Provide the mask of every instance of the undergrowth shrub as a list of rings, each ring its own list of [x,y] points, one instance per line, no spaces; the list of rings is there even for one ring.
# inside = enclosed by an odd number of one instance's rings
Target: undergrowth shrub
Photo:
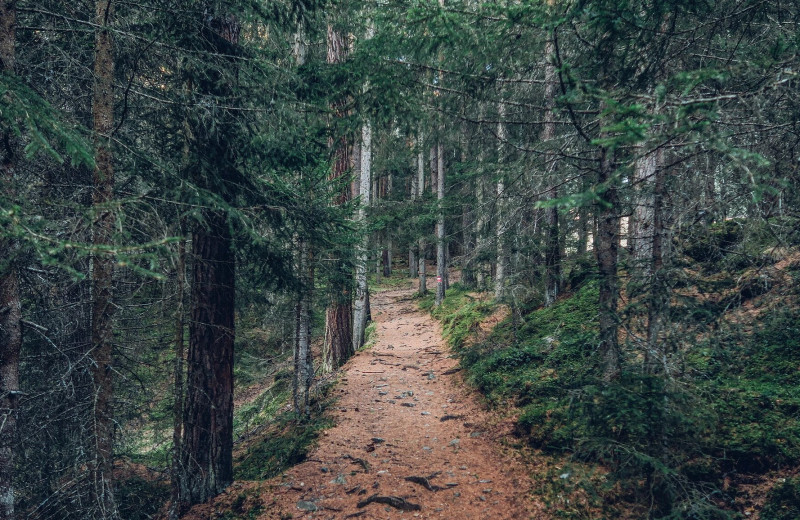
[[[597,284],[591,280],[549,308],[530,307],[498,324],[486,338],[471,345],[462,340],[492,309],[472,299],[458,288],[450,293],[440,307],[433,309],[432,298],[421,300],[444,325],[446,334],[470,380],[493,403],[511,402],[520,408],[516,430],[530,445],[556,457],[565,457],[583,471],[561,473],[546,493],[572,493],[572,502],[545,496],[564,518],[589,518],[616,518],[619,508],[641,512],[641,518],[716,520],[739,518],[734,506],[735,488],[727,489],[722,476],[733,471],[762,471],[800,461],[800,371],[800,349],[795,348],[800,334],[800,317],[792,305],[764,312],[760,323],[747,332],[735,325],[716,330],[714,335],[703,334],[681,354],[685,362],[671,378],[646,374],[632,349],[619,379],[604,384],[595,354],[597,347]],[[683,314],[672,318],[685,320],[699,312],[693,325],[704,331],[717,327],[726,308],[697,309],[689,297],[675,305]],[[719,240],[726,248],[735,246],[736,224],[728,224]],[[584,468],[602,467],[603,478]],[[719,278],[719,283],[730,286],[727,278]],[[780,489],[774,495],[794,491]]]

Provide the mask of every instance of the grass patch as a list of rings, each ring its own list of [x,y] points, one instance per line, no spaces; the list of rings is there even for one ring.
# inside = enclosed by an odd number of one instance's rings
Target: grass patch
[[[607,385],[600,380],[601,369],[596,358],[598,285],[590,280],[549,308],[527,308],[499,323],[487,337],[472,345],[464,340],[492,308],[455,286],[440,307],[434,307],[432,294],[419,299],[419,304],[443,322],[445,336],[459,357],[468,379],[496,405],[513,404],[520,409],[516,432],[527,444],[550,456],[552,467],[543,475],[540,495],[557,518],[597,518],[708,519],[740,518],[735,510],[736,484],[725,483],[723,476],[742,472],[759,473],[796,465],[800,452],[800,358],[796,340],[800,335],[800,312],[794,304],[762,312],[759,322],[725,326],[684,347],[685,371],[672,379],[644,374],[635,348],[629,346],[621,378]],[[794,510],[798,483],[790,479],[773,489],[765,518],[799,518]]]
[[[312,404],[316,411],[308,421],[298,421],[293,412],[289,411],[280,414],[270,422],[264,432],[258,434],[258,438],[248,443],[246,447],[234,460],[234,478],[238,480],[265,480],[280,474],[288,468],[304,461],[320,432],[333,426],[333,420],[325,413],[334,401],[328,394],[330,386],[321,390],[318,399]]]
[[[291,398],[291,385],[293,374],[288,370],[282,370],[275,374],[273,384],[250,401],[234,409],[234,438],[239,437],[255,426],[268,423],[275,417],[277,413]]]

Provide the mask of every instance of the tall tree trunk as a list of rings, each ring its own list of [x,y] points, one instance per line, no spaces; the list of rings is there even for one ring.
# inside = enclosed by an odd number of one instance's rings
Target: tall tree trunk
[[[306,419],[310,416],[309,401],[309,391],[313,378],[313,359],[311,349],[311,316],[314,272],[312,247],[307,240],[300,238],[298,242],[298,271],[300,279],[300,288],[296,308],[296,323],[294,353],[294,369],[293,398],[294,410],[298,417]]]
[[[353,274],[345,272],[345,262],[341,257],[335,260],[339,272],[330,286],[330,300],[326,310],[325,337],[323,347],[323,367],[325,371],[330,371],[340,366],[353,352],[353,340],[352,297],[347,281]],[[346,136],[340,136],[330,143],[334,155],[333,166],[330,176],[331,180],[341,180],[348,172],[351,162],[351,144]],[[327,61],[331,64],[342,63],[346,58],[348,52],[346,38],[330,24],[327,31]],[[338,100],[333,108],[335,117],[342,118],[346,116],[346,100]],[[348,202],[350,191],[346,185],[335,198],[334,203],[341,205]],[[341,256],[345,251],[339,251]]]
[[[295,313],[294,363],[293,396],[294,413],[300,418],[306,419],[310,416],[309,401],[309,391],[313,378],[313,359],[311,349],[311,317],[314,270],[312,245],[301,235],[297,240],[297,265],[300,287],[298,292]],[[305,63],[307,51],[304,24],[301,20],[295,33],[294,56],[297,65],[301,66]]]
[[[19,394],[19,366],[22,341],[20,290],[14,255],[17,244],[3,239],[0,243],[0,307],[0,520],[13,520],[15,516],[14,462],[16,449],[18,400]],[[16,18],[15,0],[0,0],[0,71],[13,74],[15,70]],[[10,133],[0,135],[0,151],[3,155],[0,161],[0,176],[5,194],[10,200],[14,200],[14,187],[18,147]]]
[[[502,100],[498,104],[498,125],[497,129],[498,145],[498,164],[500,167],[497,183],[497,212],[496,235],[497,248],[495,277],[494,280],[494,293],[496,301],[503,301],[505,294],[505,271],[506,259],[505,234],[506,230],[505,199],[506,198],[504,177],[505,175],[506,149],[505,142],[507,139],[505,121],[505,105]]]
[[[413,240],[409,242],[408,257],[409,277],[413,279],[418,276],[417,251],[417,247]],[[416,206],[415,202],[417,197],[418,175],[411,175],[410,190],[410,198],[412,206]]]
[[[552,142],[555,138],[555,124],[552,110],[555,103],[556,81],[556,72],[555,67],[550,58],[555,51],[552,40],[548,40],[545,47],[545,88],[544,93],[545,113],[544,122],[540,138],[547,148],[547,169],[549,173],[547,181],[550,185],[547,191],[547,198],[552,201],[558,198],[555,156],[551,151]],[[561,287],[561,278],[560,267],[561,261],[560,244],[559,216],[557,207],[552,206],[545,209],[546,225],[545,258],[545,306],[550,306],[556,301]]]
[[[187,363],[187,396],[184,420],[183,453],[183,504],[189,506],[204,502],[222,492],[233,481],[232,460],[233,428],[233,366],[235,327],[234,315],[235,301],[235,259],[229,227],[225,214],[207,208],[203,211],[204,223],[197,223],[192,234],[193,271],[191,294],[192,304],[190,326],[190,342]]]
[[[427,294],[426,259],[426,247],[424,237],[420,237],[418,245],[419,255],[419,287],[418,291],[421,296]],[[424,157],[423,146],[424,138],[419,136],[419,147],[417,159],[418,163],[418,180],[417,184],[418,190],[418,199],[422,200],[425,188]]]
[[[600,165],[598,179],[598,184],[604,187],[598,207],[597,224],[597,233],[595,243],[595,250],[599,273],[599,302],[600,354],[603,367],[603,381],[609,382],[618,377],[621,369],[620,351],[618,339],[618,322],[617,315],[618,293],[618,275],[617,271],[619,238],[618,192],[613,176],[613,165],[607,149],[601,149]]]
[[[191,241],[192,267],[191,302],[186,378],[186,395],[182,444],[180,513],[221,493],[233,480],[232,457],[233,433],[233,372],[235,329],[235,255],[230,226],[226,213],[212,208],[202,208],[200,219],[193,225]],[[225,179],[231,178],[230,170],[233,153],[228,135],[232,128],[209,128],[198,122],[193,134],[202,139],[194,145],[207,156],[191,172],[195,185],[224,194],[219,187]],[[217,12],[207,1],[200,37],[206,43],[209,54],[228,56],[235,52],[241,28],[236,17]],[[233,94],[227,78],[221,78],[216,70],[211,70],[197,82],[200,93],[215,98]],[[228,65],[235,69],[236,63],[232,62]]]
[[[176,281],[177,287],[176,298],[174,345],[175,349],[173,403],[173,453],[171,471],[171,477],[172,491],[169,518],[175,520],[179,518],[179,506],[181,494],[182,473],[181,462],[184,406],[184,360],[185,356],[184,333],[184,298],[186,266],[185,235],[184,223],[182,220],[180,228],[181,237],[178,243],[178,252],[176,270]]]
[[[462,243],[463,247],[462,256],[463,260],[461,282],[464,287],[470,289],[474,289],[476,284],[475,271],[475,236],[473,222],[474,217],[472,204],[469,202],[462,203],[462,216],[461,221]],[[465,117],[462,126],[460,138],[460,159],[462,166],[466,164],[468,159],[468,134],[466,118]],[[475,182],[472,180],[465,184],[462,194],[466,200],[475,190]],[[465,116],[466,114],[466,101],[463,110]]]
[[[670,257],[669,244],[666,234],[667,220],[665,214],[664,200],[665,192],[665,174],[663,170],[663,158],[659,149],[656,160],[658,165],[654,173],[653,186],[653,213],[650,270],[651,281],[648,308],[647,350],[645,354],[645,370],[652,374],[668,374],[668,369],[666,343],[661,336],[662,329],[669,309],[669,290],[667,285],[665,264]]]
[[[111,134],[113,130],[114,72],[113,44],[109,27],[112,15],[112,2],[108,0],[97,0],[95,18],[96,22],[93,101],[93,128],[95,136],[95,168],[93,174],[93,207],[92,242],[95,249],[91,259],[92,308],[91,323],[91,372],[94,385],[93,422],[93,440],[94,452],[89,466],[92,474],[92,488],[95,511],[95,518],[117,518],[113,489],[113,448],[114,426],[113,417],[112,344],[113,337],[112,322],[113,307],[112,300],[113,258],[101,250],[111,246],[115,216],[112,208],[114,181],[113,157],[111,149]]]
[[[636,161],[634,172],[634,184],[636,188],[635,204],[630,222],[629,236],[631,255],[631,273],[640,286],[650,279],[652,274],[653,242],[655,234],[654,225],[655,216],[654,201],[654,189],[656,172],[661,166],[662,150],[657,150],[641,158]]]
[[[367,319],[366,315],[369,295],[367,280],[368,246],[368,233],[364,233],[358,246],[356,265],[356,295],[354,308],[353,347],[355,351],[363,345]],[[366,122],[362,127],[360,154],[360,180],[359,184],[361,197],[356,220],[363,229],[366,225],[366,209],[370,203],[370,188],[372,157],[372,130],[370,122]]]
[[[446,256],[444,208],[443,208],[445,192],[445,175],[444,154],[443,145],[439,142],[437,145],[437,193],[438,209],[436,230],[437,240],[437,282],[436,305],[440,305],[445,297],[447,270],[447,260]]]
[[[487,228],[485,187],[486,181],[480,176],[477,180],[476,190],[477,204],[477,217],[475,221],[476,251],[476,283],[478,290],[484,291],[488,289],[487,284],[487,269],[484,257],[486,253],[486,226]]]

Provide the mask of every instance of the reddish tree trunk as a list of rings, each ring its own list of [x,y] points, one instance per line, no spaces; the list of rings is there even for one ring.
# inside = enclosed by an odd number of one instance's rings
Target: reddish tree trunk
[[[326,310],[326,330],[323,354],[324,369],[331,370],[341,365],[353,352],[352,296],[346,282],[347,274],[342,272],[339,279],[333,282],[330,289],[331,299]],[[330,176],[330,180],[341,181],[350,169],[352,146],[347,137],[343,135],[330,142],[333,153],[333,166]],[[332,64],[344,62],[348,51],[345,37],[329,25],[327,35],[327,61]],[[350,188],[346,185],[334,197],[334,204],[343,205],[350,199]],[[345,100],[340,100],[332,107],[337,118],[345,117]],[[339,264],[339,270],[344,271],[343,259],[335,259]]]
[[[192,235],[193,272],[191,293],[192,303],[190,326],[190,342],[187,363],[187,395],[184,419],[182,503],[186,506],[204,502],[222,492],[233,480],[232,456],[233,434],[233,363],[235,330],[234,323],[235,287],[234,283],[235,265],[230,231],[224,214],[210,210],[204,210],[205,224],[197,224]]]

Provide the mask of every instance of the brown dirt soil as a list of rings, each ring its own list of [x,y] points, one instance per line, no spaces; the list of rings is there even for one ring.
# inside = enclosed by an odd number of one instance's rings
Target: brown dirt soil
[[[381,292],[373,295],[372,311],[377,327],[378,341],[373,348],[359,353],[342,368],[335,409],[336,426],[324,433],[307,461],[288,470],[283,476],[261,484],[236,483],[228,493],[234,496],[248,490],[259,495],[264,508],[259,519],[313,518],[324,519],[395,519],[434,518],[469,520],[489,520],[541,518],[538,509],[529,497],[531,482],[521,462],[501,452],[500,442],[510,431],[485,410],[460,382],[456,361],[447,355],[438,323],[417,309],[408,289]],[[404,511],[386,503],[374,502],[359,507],[359,503],[374,495],[399,498],[412,510]]]

